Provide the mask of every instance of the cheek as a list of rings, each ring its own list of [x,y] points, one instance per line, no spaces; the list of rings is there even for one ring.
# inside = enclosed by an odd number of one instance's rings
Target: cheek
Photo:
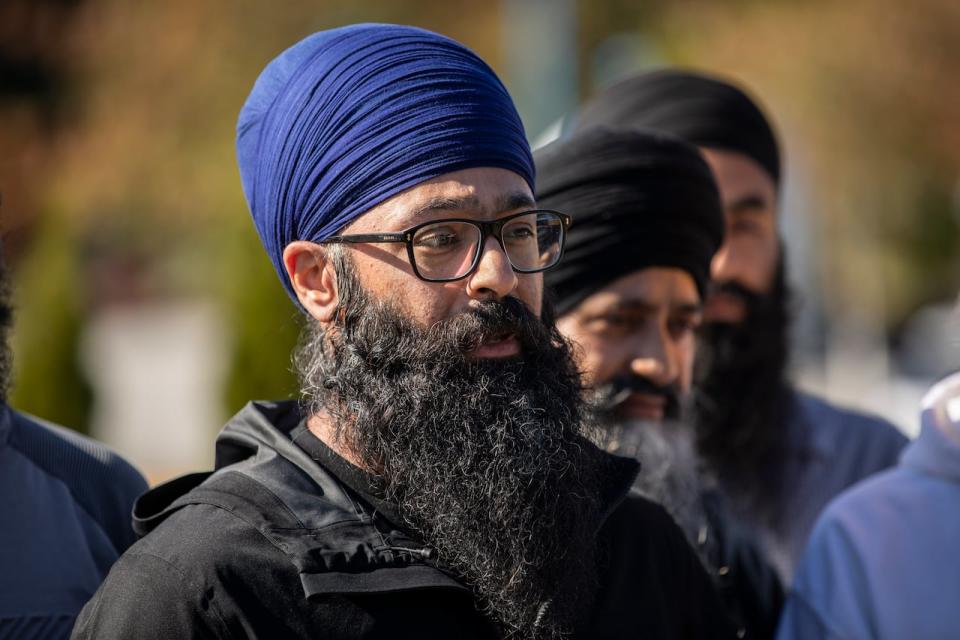
[[[355,261],[358,277],[361,285],[368,294],[375,299],[387,302],[421,325],[427,327],[450,316],[457,299],[458,291],[449,285],[428,283],[419,279],[411,273],[393,267],[380,260],[371,260],[365,257],[358,257]]]
[[[780,246],[775,230],[770,230],[769,234],[764,236],[759,244],[756,251],[758,264],[757,269],[762,272],[762,277],[767,288],[772,283],[780,253]]]
[[[542,274],[518,274],[518,281],[517,286],[512,295],[526,304],[535,315],[539,317],[542,311],[543,283],[543,279]]]
[[[690,334],[678,343],[676,349],[678,360],[679,371],[678,380],[681,392],[685,393],[690,391],[692,384],[693,371],[696,349],[696,339],[694,335]]]
[[[572,345],[572,352],[577,366],[583,374],[583,382],[588,386],[594,386],[597,382],[597,351],[598,351],[596,342],[591,335],[583,331],[576,319],[568,315],[558,319],[556,324],[559,331]]]
[[[778,245],[775,238],[751,236],[734,238],[729,244],[729,259],[733,264],[738,265],[737,274],[744,285],[755,291],[766,292],[772,285],[779,253]]]
[[[595,387],[609,382],[617,375],[624,372],[628,364],[621,355],[626,351],[611,344],[605,339],[590,335],[585,335],[573,341],[578,345],[577,354],[578,364],[584,374],[584,381],[588,386]]]
[[[620,343],[611,343],[602,339],[593,351],[593,385],[599,385],[611,382],[618,375],[629,373],[630,359],[624,355],[629,351]]]
[[[397,287],[396,291],[403,291],[400,306],[407,315],[418,322],[425,328],[450,318],[456,311],[459,293],[441,284],[432,285],[418,280],[416,283],[407,283],[405,288]]]

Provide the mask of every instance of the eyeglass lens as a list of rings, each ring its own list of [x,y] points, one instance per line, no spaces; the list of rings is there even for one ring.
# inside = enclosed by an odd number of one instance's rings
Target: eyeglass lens
[[[471,270],[480,248],[481,230],[477,225],[465,222],[439,221],[419,229],[413,237],[413,253],[417,268],[422,277],[430,279],[453,279],[464,276]],[[513,268],[523,271],[534,271],[546,269],[554,265],[559,257],[562,245],[563,225],[559,216],[549,212],[533,212],[508,221],[501,229],[502,246]]]

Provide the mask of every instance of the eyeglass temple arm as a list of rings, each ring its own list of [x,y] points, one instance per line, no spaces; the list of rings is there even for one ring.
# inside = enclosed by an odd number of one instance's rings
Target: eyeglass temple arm
[[[332,236],[322,241],[325,243],[385,243],[406,242],[408,237],[404,234],[351,234],[353,235]]]

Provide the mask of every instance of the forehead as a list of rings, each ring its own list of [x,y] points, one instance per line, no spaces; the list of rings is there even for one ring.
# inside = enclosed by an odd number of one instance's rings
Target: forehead
[[[433,218],[445,217],[490,218],[534,206],[534,196],[529,186],[521,176],[509,170],[497,168],[472,168],[445,174],[406,190],[365,213],[347,227],[350,232],[374,229],[399,229]]]
[[[701,301],[694,279],[686,270],[673,267],[649,267],[623,276],[599,290],[587,298],[576,308],[576,312],[589,313],[598,313],[615,308],[641,307],[648,309],[698,308]]]
[[[742,153],[717,149],[703,148],[702,152],[715,177],[724,205],[728,206],[734,202],[749,197],[758,197],[772,206],[776,199],[776,186],[770,175],[753,159]]]

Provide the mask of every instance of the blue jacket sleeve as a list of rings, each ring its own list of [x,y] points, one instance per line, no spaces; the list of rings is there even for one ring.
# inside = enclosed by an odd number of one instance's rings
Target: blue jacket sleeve
[[[847,528],[842,509],[828,508],[817,523],[797,571],[777,632],[776,640],[803,640],[809,638],[819,638],[831,640],[850,640],[872,637],[870,616],[869,587],[863,567],[862,551],[854,541],[854,533]]]

